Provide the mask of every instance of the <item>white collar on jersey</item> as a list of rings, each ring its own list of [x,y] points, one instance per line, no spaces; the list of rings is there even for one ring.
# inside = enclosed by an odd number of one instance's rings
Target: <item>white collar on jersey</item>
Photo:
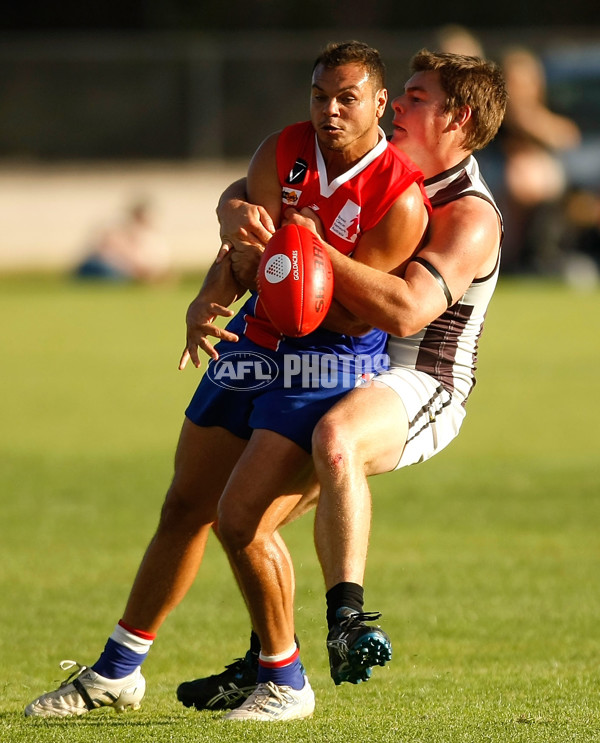
[[[364,155],[355,165],[329,183],[327,177],[327,172],[324,159],[319,146],[317,136],[315,133],[315,144],[317,164],[320,184],[320,194],[324,197],[330,197],[337,189],[337,188],[351,179],[367,167],[384,152],[388,145],[387,139],[382,129],[378,127],[380,138],[375,147]]]
[[[425,180],[424,185],[427,196],[431,199],[439,191],[445,188],[455,180],[458,174],[464,171],[475,181],[479,175],[479,167],[477,161],[471,154],[454,166],[434,176]]]

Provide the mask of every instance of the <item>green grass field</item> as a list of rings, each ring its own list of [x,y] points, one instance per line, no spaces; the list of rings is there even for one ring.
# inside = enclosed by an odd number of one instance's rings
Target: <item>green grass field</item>
[[[172,455],[184,407],[199,378],[197,370],[176,371],[184,336],[184,313],[197,285],[192,281],[164,288],[91,287],[57,279],[12,278],[0,280],[2,377],[0,498],[0,656],[1,680],[0,739],[1,743],[222,741],[478,743],[597,741],[600,737],[600,477],[598,392],[600,293],[579,294],[563,287],[533,282],[503,282],[492,305],[481,347],[479,380],[461,437],[434,461],[374,480],[374,523],[367,579],[367,608],[384,612],[382,624],[394,640],[394,660],[366,685],[334,687],[328,676],[322,581],[314,552],[310,516],[284,531],[297,567],[297,629],[302,641],[302,656],[318,698],[313,719],[272,726],[222,723],[221,714],[191,712],[177,703],[174,692],[179,681],[214,672],[246,650],[249,623],[217,541],[212,541],[194,589],[165,625],[144,668],[149,688],[142,711],[119,716],[105,709],[77,720],[27,720],[22,707],[64,677],[57,664],[66,657],[93,663],[120,614],[142,552],[153,531],[171,470]]]

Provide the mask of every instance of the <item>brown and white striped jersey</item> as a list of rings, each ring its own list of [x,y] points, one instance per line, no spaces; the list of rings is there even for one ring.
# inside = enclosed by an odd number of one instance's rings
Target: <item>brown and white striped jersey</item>
[[[497,282],[499,269],[499,254],[495,269],[488,276],[474,280],[461,298],[456,301],[439,317],[418,333],[402,338],[390,335],[388,341],[388,351],[391,367],[401,366],[424,372],[438,380],[449,393],[459,398],[464,405],[475,384],[478,344],[483,328],[486,312]],[[476,196],[489,202],[502,220],[499,210],[489,189],[482,177],[476,159],[471,155],[456,166],[425,181],[425,189],[434,209],[449,202],[468,196]]]

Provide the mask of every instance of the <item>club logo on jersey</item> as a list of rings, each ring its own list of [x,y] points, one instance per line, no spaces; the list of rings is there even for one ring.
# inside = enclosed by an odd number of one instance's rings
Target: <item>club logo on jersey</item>
[[[361,210],[360,206],[352,201],[348,200],[333,222],[331,231],[339,237],[351,243],[355,243],[360,233],[360,220],[359,218]]]
[[[295,185],[303,183],[306,174],[308,169],[308,162],[301,158],[298,158],[295,163],[290,172],[285,182],[290,185]]]
[[[283,203],[292,206],[296,206],[301,196],[302,191],[288,188],[284,186],[282,189],[282,199]]]

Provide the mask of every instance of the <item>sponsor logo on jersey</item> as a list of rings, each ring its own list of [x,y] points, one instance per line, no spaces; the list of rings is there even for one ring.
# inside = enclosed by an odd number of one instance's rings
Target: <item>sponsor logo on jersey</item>
[[[308,165],[307,161],[301,158],[298,158],[295,163],[290,172],[286,180],[289,185],[295,185],[303,183],[308,169]]]
[[[349,199],[344,206],[335,219],[331,227],[331,231],[339,237],[351,243],[355,243],[360,233],[360,215],[361,207]]]
[[[282,202],[288,205],[295,206],[298,202],[303,191],[284,187],[282,189]]]

